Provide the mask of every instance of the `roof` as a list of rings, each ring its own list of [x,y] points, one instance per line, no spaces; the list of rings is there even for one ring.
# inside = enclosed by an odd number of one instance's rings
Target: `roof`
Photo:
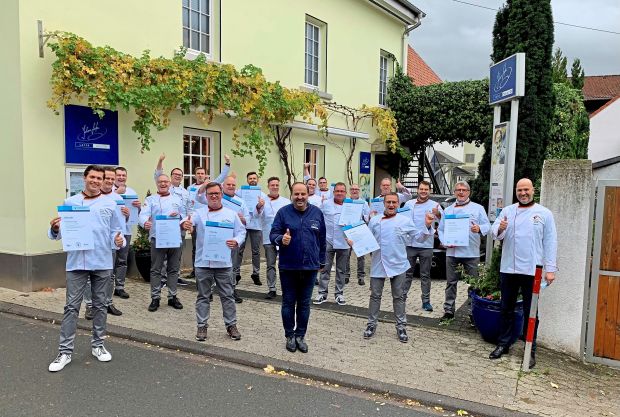
[[[588,76],[584,77],[584,85],[582,90],[585,101],[592,100],[608,100],[616,96],[620,95],[620,75],[603,75],[601,76]]]
[[[454,176],[461,176],[459,177],[471,176],[471,177],[475,176],[475,172],[469,169],[462,167],[455,167],[451,174]]]
[[[593,163],[592,165],[592,169],[596,169],[601,168],[619,163],[620,163],[620,156],[616,156],[616,157],[611,158]]]
[[[432,69],[411,46],[408,46],[407,67],[407,74],[416,86],[424,86],[443,82],[440,78]]]
[[[605,104],[589,115],[590,120],[591,119],[613,103],[620,98],[620,95],[618,95],[606,102]]]
[[[445,163],[450,164],[456,164],[460,165],[464,163],[463,162],[457,159],[442,151],[440,151],[436,150],[435,153],[440,163],[445,164]]]

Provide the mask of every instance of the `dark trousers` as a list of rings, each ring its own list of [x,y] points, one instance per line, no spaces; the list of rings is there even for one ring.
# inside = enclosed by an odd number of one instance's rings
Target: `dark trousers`
[[[510,274],[500,273],[501,305],[501,334],[498,343],[501,346],[509,347],[511,343],[515,318],[514,311],[519,293],[520,291],[523,299],[524,320],[523,327],[523,336],[527,335],[528,319],[531,306],[534,276],[519,274]],[[532,350],[536,350],[536,339],[538,324],[538,317],[537,315]]]
[[[281,315],[286,337],[294,337],[292,336],[304,337],[306,333],[310,314],[310,302],[317,273],[315,270],[285,270],[279,269],[282,292],[282,300]]]

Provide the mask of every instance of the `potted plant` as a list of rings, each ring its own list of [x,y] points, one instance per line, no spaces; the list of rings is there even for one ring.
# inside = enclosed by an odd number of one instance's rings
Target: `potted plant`
[[[478,330],[485,341],[496,344],[500,336],[501,331],[500,296],[500,275],[501,247],[494,248],[490,264],[484,266],[479,269],[479,276],[475,277],[463,274],[464,279],[470,286],[468,291],[471,304],[471,313],[474,325]],[[521,336],[524,318],[523,311],[523,301],[519,300],[515,308],[515,321],[513,329],[513,342]]]
[[[150,282],[151,255],[150,252],[151,246],[149,236],[149,232],[138,224],[137,229],[137,235],[133,240],[130,247],[132,248],[136,265],[140,274],[146,282]],[[146,194],[147,198],[150,194],[150,189]]]

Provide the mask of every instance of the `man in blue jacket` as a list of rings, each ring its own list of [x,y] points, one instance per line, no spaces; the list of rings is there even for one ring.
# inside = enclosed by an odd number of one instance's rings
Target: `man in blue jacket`
[[[310,302],[317,273],[325,267],[326,242],[326,229],[323,215],[320,209],[308,203],[308,189],[305,184],[298,182],[293,184],[291,197],[292,203],[280,209],[275,217],[270,234],[270,240],[274,245],[279,246],[279,267],[282,292],[282,303],[281,312],[286,341],[286,349],[294,353],[298,348],[303,354],[309,350],[305,338],[310,312]]]

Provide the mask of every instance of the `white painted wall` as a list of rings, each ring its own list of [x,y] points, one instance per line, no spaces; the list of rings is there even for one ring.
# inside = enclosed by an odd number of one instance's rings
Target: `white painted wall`
[[[595,179],[600,180],[620,180],[620,162],[614,164],[599,168],[593,170],[593,175]]]
[[[592,225],[590,213],[590,203],[592,187],[592,177],[591,160],[551,160],[544,163],[540,203],[551,210],[554,216],[558,238],[558,247],[557,262],[559,270],[556,275],[556,282],[542,291],[539,307],[540,327],[539,325],[538,341],[545,346],[568,353],[576,357],[581,357],[581,338],[584,302],[584,293],[586,270],[588,263],[587,251],[588,243],[588,228]]]
[[[620,97],[597,113],[590,119],[590,134],[588,152],[588,157],[593,163],[618,156],[620,156]]]

